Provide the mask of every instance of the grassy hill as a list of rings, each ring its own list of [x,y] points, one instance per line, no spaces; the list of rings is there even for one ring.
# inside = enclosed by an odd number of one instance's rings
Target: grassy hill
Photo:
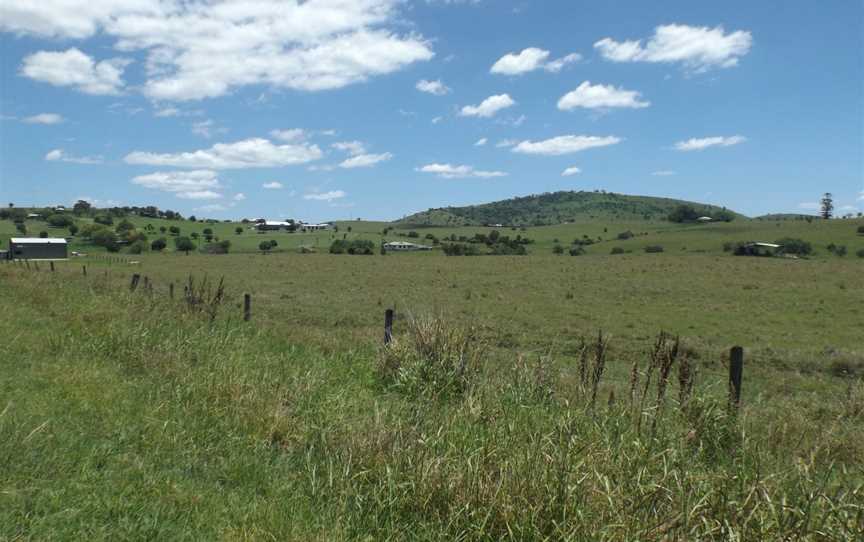
[[[472,226],[488,224],[521,225],[544,225],[559,224],[588,218],[611,220],[656,220],[665,218],[676,206],[686,204],[709,216],[725,209],[715,206],[667,198],[625,195],[605,192],[563,191],[515,198],[480,205],[432,209],[411,215],[398,221],[400,225],[421,226]],[[732,213],[737,218],[745,218],[742,214]]]

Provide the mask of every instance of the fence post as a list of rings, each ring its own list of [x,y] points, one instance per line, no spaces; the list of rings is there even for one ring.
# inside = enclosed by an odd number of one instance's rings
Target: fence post
[[[384,339],[384,344],[387,345],[391,343],[392,339],[392,329],[394,312],[393,309],[387,309],[385,312]]]
[[[54,262],[52,261],[49,262],[50,270],[52,272],[56,271],[55,270]]]
[[[169,297],[170,299],[174,299],[174,283],[172,282],[170,283],[169,284]]]
[[[133,274],[131,280],[130,287],[130,291],[135,291],[138,285],[140,279],[140,275],[138,274]]]
[[[82,268],[83,276],[87,276],[87,269],[86,265],[82,265]]]
[[[251,295],[247,293],[248,294],[244,294],[244,312],[243,319],[248,322],[251,318]]]
[[[729,379],[730,389],[730,403],[733,407],[737,408],[740,404],[742,382],[744,354],[743,347],[736,346],[731,349],[730,354]]]

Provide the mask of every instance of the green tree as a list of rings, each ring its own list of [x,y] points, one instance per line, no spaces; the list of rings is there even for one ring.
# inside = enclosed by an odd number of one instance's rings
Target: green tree
[[[824,219],[832,219],[834,207],[833,202],[833,197],[831,193],[825,193],[821,199],[820,216]]]
[[[180,235],[181,231],[179,227],[177,226],[173,226],[173,225],[169,227],[169,231],[171,235],[176,236]]]
[[[73,206],[73,213],[80,216],[83,215],[88,215],[92,209],[92,205],[88,202],[84,200],[78,200]]]
[[[24,223],[22,222],[18,222],[14,225],[16,226],[16,231],[22,235],[26,235],[27,233],[27,229]]]
[[[167,242],[165,238],[158,238],[151,243],[151,250],[158,252],[160,252],[167,247]]]
[[[196,245],[189,237],[183,236],[179,236],[174,239],[175,247],[177,251],[185,252],[188,257],[189,252],[196,249]]]
[[[243,233],[243,229],[241,226],[237,226],[235,229],[235,233],[238,235],[240,235]]]
[[[70,216],[62,214],[56,213],[48,216],[47,220],[48,224],[52,227],[61,228],[66,228],[72,225],[74,221]]]
[[[263,254],[267,254],[273,248],[270,241],[261,241],[259,244],[259,250],[261,250]]]

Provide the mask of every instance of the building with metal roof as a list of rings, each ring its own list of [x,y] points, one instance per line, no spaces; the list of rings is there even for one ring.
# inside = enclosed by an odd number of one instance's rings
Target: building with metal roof
[[[6,258],[13,259],[38,260],[68,259],[68,244],[66,239],[62,238],[11,238],[9,241],[9,249]]]

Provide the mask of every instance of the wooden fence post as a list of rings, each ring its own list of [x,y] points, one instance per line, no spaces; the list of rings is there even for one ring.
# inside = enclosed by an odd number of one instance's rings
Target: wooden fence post
[[[174,283],[172,282],[170,283],[169,284],[169,297],[170,299],[174,299]]]
[[[51,272],[55,272],[55,269],[54,262],[52,261],[49,262],[50,270]]]
[[[131,280],[130,287],[130,291],[134,292],[136,289],[138,285],[140,279],[140,275],[138,274],[133,274]]]
[[[393,309],[387,309],[385,312],[384,339],[384,344],[387,345],[391,343],[392,339],[392,329],[394,312]]]
[[[83,276],[87,276],[87,269],[86,265],[82,265],[82,268]]]
[[[729,378],[730,392],[730,403],[733,407],[737,408],[740,404],[743,370],[744,353],[743,348],[739,346],[734,346],[730,352]]]
[[[244,294],[244,310],[243,317],[244,321],[250,321],[251,317],[251,295],[247,293],[248,294]]]

